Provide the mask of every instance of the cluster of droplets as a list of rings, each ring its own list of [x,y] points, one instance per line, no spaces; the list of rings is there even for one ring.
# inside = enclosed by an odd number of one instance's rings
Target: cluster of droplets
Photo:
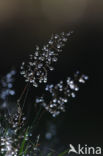
[[[72,35],[75,32],[71,31],[68,33],[66,33],[62,32],[62,33],[58,35],[59,34],[52,35],[50,39],[46,45],[41,48],[38,46],[37,45],[34,54],[30,55],[29,60],[27,62],[23,62],[21,66],[21,75],[23,75],[25,79],[25,81],[31,83],[33,86],[38,87],[38,84],[41,83],[47,83],[48,70],[49,71],[53,71],[54,69],[53,65],[56,61],[57,63],[59,53],[62,52],[62,48],[66,45],[65,44]]]
[[[15,114],[10,113],[12,114],[10,114],[2,113],[3,122],[1,119],[1,125],[2,129],[4,126],[4,131],[3,129],[2,133],[0,128],[0,133],[2,134],[0,138],[0,144],[1,154],[5,154],[5,156],[17,156],[18,154],[18,153],[20,146],[21,141],[24,137],[25,132],[22,136],[22,134],[19,134],[19,132],[24,125],[24,122],[26,119],[22,114],[20,107],[18,106],[17,112],[15,112]],[[5,129],[5,128],[7,128],[6,132]]]
[[[36,103],[40,103],[53,117],[55,117],[61,113],[61,112],[65,112],[65,104],[68,103],[68,100],[70,97],[75,98],[76,96],[76,92],[79,91],[79,84],[81,83],[85,83],[87,79],[88,81],[88,76],[84,75],[85,74],[80,74],[80,72],[78,71],[74,74],[74,78],[68,77],[66,80],[66,82],[61,81],[57,84],[56,85],[50,84],[52,85],[46,85],[45,91],[49,93],[47,98],[47,93],[42,96],[43,97],[36,98]],[[49,97],[49,101],[48,99]]]
[[[0,107],[5,108],[3,107],[7,107],[7,105],[6,101],[8,97],[8,96],[12,96],[15,95],[15,90],[13,88],[14,77],[16,73],[16,71],[15,70],[11,70],[10,72],[5,75],[5,76],[0,79],[0,101],[1,99]]]
[[[21,135],[17,135],[15,134],[14,136],[14,134],[10,136],[9,135],[7,132],[4,136],[1,136],[0,139],[0,154],[3,155],[5,154],[5,156],[20,156],[18,155],[27,156],[37,156],[37,154],[36,154],[39,150],[38,145],[40,144],[38,144],[40,136],[39,135],[36,137],[36,141],[35,144],[31,143],[30,140],[31,135],[28,133],[27,132],[25,136],[25,130],[24,132],[24,136],[23,134]],[[20,149],[23,141],[25,142],[25,147],[22,153],[20,153]],[[27,148],[26,155],[25,152],[25,148]]]
[[[18,150],[18,148],[14,147],[13,144],[15,144],[15,140],[10,136],[7,135],[3,136],[0,138],[1,143],[0,141],[1,152],[0,150],[0,152],[1,154],[5,154],[5,156],[17,156]]]
[[[26,125],[26,117],[22,114],[20,106],[18,106],[18,111],[14,114],[4,114],[4,117],[2,114],[3,120],[3,121],[0,121],[1,126],[0,131],[0,155],[11,156],[16,156],[20,155],[25,156],[38,156],[35,154],[39,151],[38,144],[40,136],[39,135],[37,136],[34,144],[30,141],[32,136],[32,133],[27,129],[25,125]],[[24,148],[22,152],[21,154],[20,151],[20,150],[24,141],[25,145]],[[6,129],[5,131],[4,121],[5,118],[6,125],[8,125],[7,131]],[[1,133],[1,127],[2,129],[4,125],[4,129]],[[26,155],[25,152],[25,148],[27,148]]]
[[[10,95],[14,95],[15,93],[15,91],[13,89],[14,75],[15,77],[16,71],[15,70],[11,70],[10,72],[6,74],[6,76],[1,79],[0,82],[0,89],[1,87],[0,92],[0,98],[4,100]]]
[[[18,133],[18,131],[22,129],[24,126],[25,128],[26,118],[22,112],[22,110],[19,104],[18,105],[16,113],[9,113],[7,116],[5,113],[6,120],[8,123],[10,128],[16,133]]]

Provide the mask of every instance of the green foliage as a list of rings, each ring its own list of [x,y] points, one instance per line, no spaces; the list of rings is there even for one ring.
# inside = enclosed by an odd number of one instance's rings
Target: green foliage
[[[49,152],[47,156],[53,156],[53,152],[50,152],[50,154]]]
[[[22,156],[23,152],[24,154],[24,149],[26,141],[26,137],[28,133],[28,127],[27,130],[26,130],[24,138],[21,144],[21,146],[19,152],[19,156]],[[25,150],[25,154],[26,152],[28,150]],[[27,149],[27,148],[26,147],[26,149]]]
[[[69,150],[65,150],[65,151],[59,154],[58,156],[65,156],[65,154],[67,154]]]

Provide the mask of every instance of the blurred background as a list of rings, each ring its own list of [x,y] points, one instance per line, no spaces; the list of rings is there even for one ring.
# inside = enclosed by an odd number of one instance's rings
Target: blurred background
[[[71,29],[75,30],[76,34],[70,42],[68,42],[56,66],[55,71],[49,74],[49,83],[55,83],[76,71],[79,70],[89,76],[89,80],[86,85],[83,86],[76,99],[74,100],[65,114],[63,114],[56,119],[52,119],[48,113],[45,116],[42,122],[43,124],[43,131],[41,128],[40,132],[43,138],[45,138],[44,145],[45,149],[49,144],[50,148],[57,149],[63,151],[62,148],[68,148],[69,144],[77,145],[78,143],[92,145],[96,145],[101,146],[103,143],[103,114],[102,103],[103,71],[102,66],[103,58],[102,60],[103,42],[103,1],[101,0],[59,0],[21,0],[8,0],[0,0],[0,76],[6,73],[13,67],[17,68],[18,73],[22,61],[30,54],[33,53],[35,45],[41,45],[45,44],[50,37],[52,33],[59,33],[64,31],[66,32]],[[18,75],[18,80],[17,94],[21,91],[24,84],[24,80]],[[35,97],[35,89],[33,93]]]

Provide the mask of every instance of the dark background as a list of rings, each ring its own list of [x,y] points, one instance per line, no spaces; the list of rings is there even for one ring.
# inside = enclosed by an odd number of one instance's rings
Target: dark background
[[[103,0],[90,0],[92,1],[86,0],[78,0],[78,2],[75,0],[60,0],[51,1],[43,0],[34,1],[30,0],[22,1],[13,0],[7,1],[1,0],[0,3],[0,75],[2,75],[9,71],[13,66],[17,69],[18,73],[22,61],[30,54],[32,53],[36,44],[43,45],[48,40],[52,33],[59,33],[63,31],[67,32],[70,28],[75,29],[76,34],[70,42],[68,42],[62,54],[59,58],[59,60],[55,67],[55,71],[49,74],[49,82],[55,83],[69,75],[73,74],[77,69],[89,76],[89,80],[81,89],[76,99],[72,103],[68,109],[65,114],[63,114],[56,119],[52,119],[49,114],[45,115],[43,122],[43,132],[45,129],[46,122],[51,122],[57,125],[57,132],[56,136],[58,141],[54,141],[55,145],[51,145],[52,140],[49,141],[50,145],[59,149],[60,145],[68,147],[70,143],[77,145],[79,143],[98,146],[103,146],[103,116],[102,101],[103,69],[102,60],[103,42]],[[18,75],[20,85],[17,87],[18,93],[21,91],[24,84],[23,79]],[[34,97],[36,91],[34,89]],[[41,133],[44,138],[41,128]]]

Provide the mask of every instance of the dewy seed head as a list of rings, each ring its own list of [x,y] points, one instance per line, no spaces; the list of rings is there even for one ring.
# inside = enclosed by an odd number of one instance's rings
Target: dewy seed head
[[[30,55],[29,60],[27,62],[23,62],[21,66],[21,74],[25,79],[25,81],[31,83],[34,87],[38,87],[39,83],[47,83],[48,70],[49,71],[53,71],[54,69],[53,65],[58,61],[58,57],[60,52],[62,52],[62,48],[66,45],[65,44],[72,35],[73,33],[73,31],[68,32],[70,33],[64,33],[64,32],[58,35],[59,34],[56,34],[52,35],[50,39],[47,44],[43,46],[43,48],[38,47],[40,46],[36,46],[34,54]]]
[[[52,85],[46,85],[45,89],[46,93],[41,97],[36,98],[36,103],[40,103],[53,117],[55,117],[61,113],[61,112],[65,112],[66,108],[65,110],[65,104],[68,103],[69,98],[72,97],[70,98],[75,98],[76,96],[76,92],[79,91],[79,85],[80,83],[84,83],[88,80],[88,76],[84,75],[85,74],[80,74],[80,72],[76,72],[74,75],[73,79],[70,77],[67,78],[65,82],[61,81],[55,85],[51,84]],[[46,97],[47,97],[47,92],[48,92],[50,96],[48,97],[51,97],[49,101]]]

